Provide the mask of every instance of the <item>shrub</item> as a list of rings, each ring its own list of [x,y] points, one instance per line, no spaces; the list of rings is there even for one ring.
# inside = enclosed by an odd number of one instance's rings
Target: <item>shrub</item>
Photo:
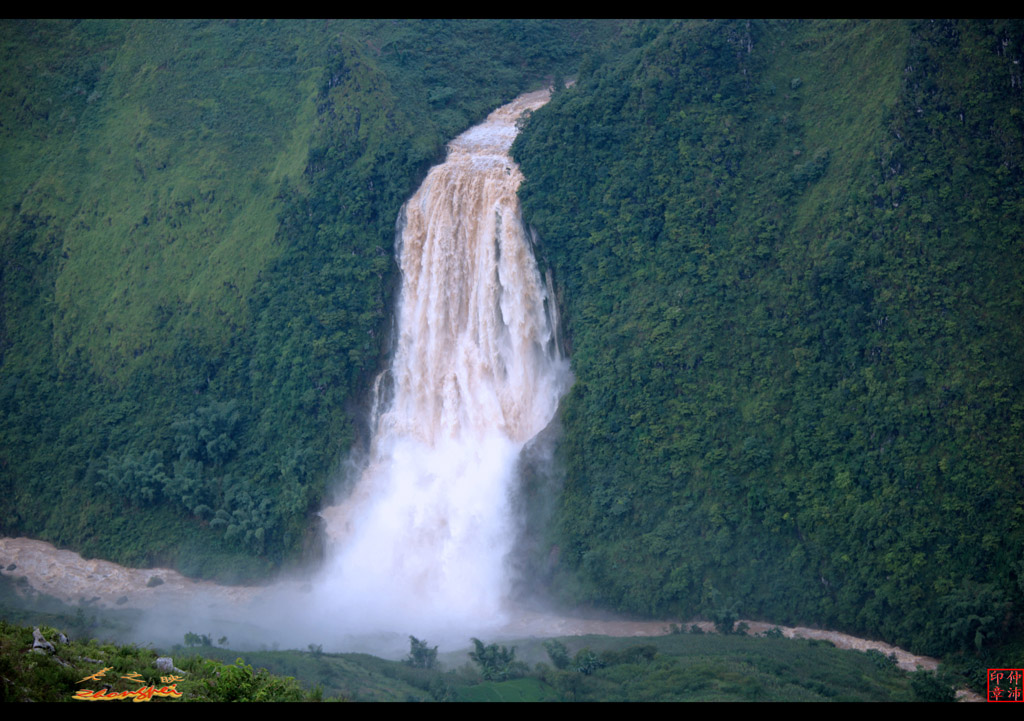
[[[555,668],[562,670],[566,669],[570,663],[570,659],[567,648],[561,642],[552,639],[543,643],[544,647]]]
[[[910,684],[916,701],[935,702],[955,702],[957,693],[947,677],[939,675],[930,671],[920,670],[910,675]]]
[[[524,675],[528,669],[523,662],[515,662],[515,647],[509,648],[495,644],[485,646],[479,639],[471,638],[476,650],[470,652],[469,656],[480,668],[481,676],[485,680],[503,681]]]

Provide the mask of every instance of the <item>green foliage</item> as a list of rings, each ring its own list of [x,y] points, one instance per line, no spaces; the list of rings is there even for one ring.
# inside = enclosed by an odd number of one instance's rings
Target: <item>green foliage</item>
[[[981,652],[984,642],[996,636],[1011,608],[1011,604],[1006,598],[1005,593],[994,584],[967,583],[959,589],[955,589],[940,599],[940,606],[943,612],[940,623],[940,630],[955,649],[961,651],[973,649],[977,652]]]
[[[572,662],[572,670],[585,675],[590,675],[599,669],[604,667],[606,664],[599,656],[589,649],[585,648],[577,652]]]
[[[881,652],[874,649],[870,649],[865,652],[880,670],[892,670],[897,668],[898,662],[894,652],[887,656]]]
[[[552,639],[544,642],[544,647],[552,663],[556,669],[562,670],[567,669],[571,661],[568,650],[562,642]]]
[[[410,655],[405,659],[405,663],[416,668],[432,669],[436,666],[437,660],[437,646],[430,648],[425,640],[420,640],[413,636],[410,636]]]
[[[515,647],[500,646],[493,644],[486,646],[478,639],[472,638],[475,649],[468,654],[471,660],[479,666],[481,677],[486,681],[504,681],[522,676],[529,670],[525,663],[515,661]]]
[[[184,636],[184,642],[186,646],[191,647],[200,646],[209,647],[213,645],[211,637],[207,634],[198,635],[192,632],[187,632]]]
[[[254,670],[251,665],[246,665],[242,658],[238,658],[234,665],[224,665],[214,661],[206,661],[203,665],[204,672],[217,678],[205,680],[205,700],[224,702],[247,701],[273,701],[277,702],[310,700],[293,678],[278,678],[271,675],[264,669]]]
[[[700,636],[684,634],[642,639],[594,637],[561,640],[570,646],[586,671],[558,670],[545,665],[534,675],[563,700],[600,701],[846,700],[913,700],[909,677],[897,668],[877,668],[868,655],[853,651],[843,651],[827,645],[814,645],[804,640],[770,639],[711,634]],[[489,693],[502,685],[489,682],[480,685]],[[472,697],[483,701],[483,690]],[[459,698],[468,698],[464,691],[458,690]],[[538,651],[550,645],[536,643]],[[531,649],[524,644],[523,656]]]
[[[175,434],[176,450],[180,461],[190,460],[219,468],[232,457],[237,448],[234,438],[238,435],[240,419],[237,400],[222,402],[215,402],[210,405],[197,408],[194,413],[174,423],[171,427]]]
[[[1019,21],[885,22],[795,21],[669,22],[643,29],[633,50],[582,71],[576,84],[533,115],[512,149],[527,178],[520,191],[525,219],[537,228],[562,307],[576,382],[563,404],[565,486],[551,543],[561,549],[554,577],[569,600],[604,603],[623,611],[655,616],[704,614],[728,628],[734,602],[755,617],[811,622],[878,636],[926,653],[979,653],[1022,634],[1023,597],[1014,571],[1024,550],[1020,502],[1021,433],[1024,429],[1024,376],[1008,349],[1024,346],[1022,246],[1009,240],[1024,233],[1024,96],[1018,78],[1024,27]],[[708,604],[707,587],[733,601]]]
[[[361,654],[322,653],[319,657],[304,651],[247,652],[242,660],[237,652],[211,646],[197,646],[198,655],[184,655],[180,647],[174,654],[174,665],[185,671],[177,685],[184,701],[316,700],[339,697],[361,700],[575,700],[598,701],[747,700],[912,700],[911,684],[920,674],[908,675],[892,666],[878,667],[869,655],[796,640],[684,634],[641,639],[600,637],[558,639],[580,659],[593,654],[590,673],[558,670],[541,663],[534,674],[521,667],[513,680],[484,680],[467,665],[459,670],[444,672]],[[0,696],[6,700],[67,701],[82,685],[79,680],[106,667],[113,667],[103,679],[118,691],[138,688],[138,683],[120,677],[136,672],[148,682],[159,678],[154,659],[165,654],[147,648],[73,639],[69,646],[57,645],[56,657],[26,652],[32,645],[31,628],[0,621]],[[540,657],[548,644],[538,639],[525,639],[518,644],[523,656]],[[500,647],[473,644],[476,651],[513,660],[515,653]],[[55,627],[37,624],[51,642],[57,636]]]
[[[604,665],[609,666],[619,664],[642,664],[652,661],[655,657],[658,651],[657,646],[652,644],[644,644],[640,645],[632,645],[620,650],[608,650],[604,651],[600,654],[600,658]]]
[[[735,628],[735,622],[739,619],[739,603],[730,599],[723,599],[717,591],[712,588],[712,593],[708,601],[708,606],[706,613],[713,622],[718,633],[722,634],[743,633]]]
[[[534,702],[555,701],[559,700],[558,694],[549,686],[535,678],[524,678],[500,682],[487,682],[467,687],[458,687],[450,699],[465,702]]]
[[[711,587],[757,617],[827,624],[975,663],[1022,633],[1024,524],[1020,524],[1024,380],[1013,349],[1023,347],[1024,110],[1020,65],[1024,28],[1020,21],[789,21],[586,22],[568,21],[15,21],[0,26],[0,159],[6,172],[0,192],[0,521],[6,533],[29,535],[131,565],[170,564],[190,574],[240,580],[266,574],[306,546],[330,470],[361,435],[361,396],[382,361],[395,285],[392,240],[398,210],[449,139],[517,92],[578,71],[578,82],[528,119],[514,150],[524,169],[523,216],[540,231],[542,260],[554,277],[577,384],[563,404],[565,486],[549,541],[561,550],[551,576],[563,595],[641,614],[680,617],[731,610],[704,597]],[[686,672],[693,689],[709,682],[703,669]]]
[[[306,694],[294,679],[273,676],[262,669],[255,671],[238,659],[234,666],[195,657],[174,660],[176,665],[185,671],[176,682],[164,683],[155,665],[158,654],[153,650],[132,645],[119,646],[93,640],[58,643],[58,630],[48,627],[39,628],[46,638],[55,641],[55,652],[39,654],[31,651],[33,640],[31,627],[19,627],[0,620],[0,699],[7,701],[71,701],[76,692],[82,689],[97,690],[105,686],[114,694],[151,685],[159,689],[171,684],[182,694],[180,699],[153,697],[149,703],[189,701],[317,701],[316,694]],[[96,675],[95,679],[84,683],[82,679]]]
[[[910,675],[910,684],[915,700],[926,702],[945,702],[950,703],[956,701],[956,688],[943,676],[930,671],[920,670]]]
[[[394,228],[402,204],[453,135],[554,72],[569,73],[588,47],[613,41],[615,23],[588,21],[70,21],[26,20],[2,24],[0,66],[5,102],[0,110],[0,158],[6,173],[0,193],[0,257],[4,258],[0,307],[0,449],[0,516],[6,533],[30,535],[133,566],[161,563],[194,574],[235,581],[263,575],[308,547],[330,473],[362,431],[364,390],[382,362],[395,283]]]

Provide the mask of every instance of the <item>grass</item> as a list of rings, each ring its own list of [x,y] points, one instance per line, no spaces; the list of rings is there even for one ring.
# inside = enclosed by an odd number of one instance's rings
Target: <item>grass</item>
[[[139,367],[157,367],[167,362],[163,339],[198,332],[201,345],[221,350],[235,332],[249,323],[246,299],[259,272],[280,252],[273,244],[279,209],[272,191],[285,177],[298,178],[305,163],[314,112],[313,97],[319,68],[298,66],[280,44],[302,28],[294,24],[253,33],[251,50],[241,58],[231,43],[216,44],[183,23],[136,22],[125,27],[124,39],[94,101],[83,111],[78,127],[51,160],[52,194],[83,200],[62,211],[39,210],[54,215],[65,236],[56,284],[56,310],[75,330],[61,339],[60,358],[71,360],[79,353],[111,376],[123,378]],[[180,52],[181,47],[195,47],[194,54]]]
[[[645,638],[591,636],[559,638],[571,656],[588,649],[602,661],[589,673],[551,668],[541,638],[501,641],[515,647],[518,659],[534,666],[521,677],[501,682],[484,681],[468,661],[468,649],[441,655],[442,668],[423,669],[361,653],[328,653],[319,649],[242,651],[210,645],[186,648],[179,645],[163,650],[116,645],[110,639],[126,637],[140,617],[137,611],[70,608],[57,600],[36,594],[7,574],[0,579],[0,657],[7,700],[70,700],[79,679],[113,664],[118,672],[140,671],[146,679],[157,677],[153,665],[158,655],[171,655],[176,666],[189,672],[178,687],[188,700],[260,699],[305,700],[337,698],[365,701],[696,701],[913,701],[912,677],[883,656],[837,649],[827,642],[797,639],[682,634]],[[41,625],[48,641],[61,629],[72,638],[72,645],[58,649],[57,657],[74,664],[70,671],[51,658],[24,653],[32,642],[32,625]],[[73,660],[82,657],[96,659],[96,663]]]
[[[158,669],[156,662],[159,654],[152,649],[104,643],[93,640],[61,642],[59,630],[45,625],[38,630],[53,647],[52,652],[33,651],[33,629],[0,621],[0,701],[21,701],[46,702],[69,701],[87,691],[97,693],[106,688],[106,696],[137,692],[140,688],[169,689],[172,694],[154,697],[150,701],[167,702],[192,701],[291,701],[320,700],[320,694],[304,693],[294,679],[275,677],[236,660],[234,664],[224,664],[195,655],[174,659],[174,670]]]

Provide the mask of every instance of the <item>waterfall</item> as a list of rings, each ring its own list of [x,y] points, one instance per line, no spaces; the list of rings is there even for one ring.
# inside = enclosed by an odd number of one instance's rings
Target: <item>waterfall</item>
[[[449,143],[446,162],[431,169],[423,184],[404,206],[398,225],[396,251],[401,271],[395,351],[385,378],[378,381],[369,461],[352,493],[343,503],[323,510],[331,543],[326,575],[333,607],[362,629],[419,632],[503,624],[510,581],[505,563],[517,533],[512,509],[517,460],[524,445],[548,425],[572,379],[555,337],[554,301],[536,266],[529,232],[522,221],[516,192],[523,175],[508,155],[521,115],[548,102],[548,91],[522,95]]]

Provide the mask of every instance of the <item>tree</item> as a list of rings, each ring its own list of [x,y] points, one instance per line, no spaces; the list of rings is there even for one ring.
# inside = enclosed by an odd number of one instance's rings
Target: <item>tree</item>
[[[1011,606],[1004,591],[991,583],[980,583],[966,581],[960,586],[938,600],[943,613],[940,622],[940,628],[949,645],[957,650],[967,651],[973,645],[980,654],[985,642],[998,635],[1002,621]]]
[[[588,648],[584,648],[577,653],[573,661],[573,670],[586,675],[590,675],[607,664]]]
[[[568,649],[559,641],[553,639],[544,642],[544,647],[547,652],[549,657],[556,668],[560,670],[564,670],[568,667],[571,660],[568,653]]]
[[[192,632],[187,632],[184,636],[185,645],[190,647],[199,646],[213,646],[212,637],[208,634],[196,634]]]
[[[923,669],[918,671],[910,675],[910,685],[916,700],[928,702],[956,702],[956,690],[947,677]]]
[[[480,667],[481,674],[484,680],[502,681],[520,676],[528,670],[524,663],[515,661],[515,647],[509,648],[492,644],[485,646],[479,639],[471,638],[476,648],[467,655]]]
[[[422,640],[410,635],[410,655],[403,661],[408,665],[417,668],[431,669],[435,667],[436,663],[438,649],[436,645],[432,649],[428,647],[426,640]]]

